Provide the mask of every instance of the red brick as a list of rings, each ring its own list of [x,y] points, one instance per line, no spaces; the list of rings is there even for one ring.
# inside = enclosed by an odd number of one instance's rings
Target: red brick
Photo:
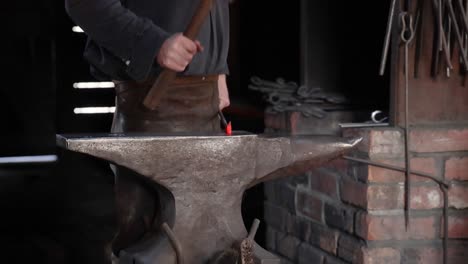
[[[338,123],[348,122],[352,122],[355,118],[355,112],[349,111],[332,111],[328,112],[324,118],[313,118],[305,117],[302,113],[298,112],[289,113],[288,117],[291,134],[298,135],[304,134],[309,135],[313,134],[316,135],[320,134],[337,135],[341,135],[341,128]]]
[[[363,138],[363,141],[357,146],[357,150],[368,153],[370,158],[375,158],[383,156],[388,157],[401,157],[404,153],[403,143],[403,139],[402,134],[400,130],[395,128],[361,128],[357,129],[347,129],[343,130],[343,135],[352,137],[359,136]]]
[[[445,166],[445,178],[449,180],[461,180],[468,181],[468,157],[451,157],[446,161]]]
[[[363,248],[362,259],[363,260],[359,263],[366,264],[379,264],[383,263],[388,264],[400,264],[401,258],[400,251],[396,249],[392,248]]]
[[[330,169],[339,173],[346,173],[349,167],[349,161],[345,159],[341,158],[340,158],[329,162],[323,165],[322,168]]]
[[[441,178],[441,176],[438,169],[437,162],[437,158],[429,157],[416,157],[411,159],[410,164],[411,170],[414,171],[426,173]],[[427,178],[415,175],[410,175],[412,176],[412,180],[421,181],[431,181],[433,180]],[[403,161],[402,164],[404,164]]]
[[[296,197],[295,201],[296,205],[296,211],[298,215],[302,215],[310,218],[317,221],[322,221],[323,201],[312,194],[311,194],[309,190],[304,189],[300,188],[297,188],[296,193]]]
[[[355,237],[353,236],[345,235],[341,235],[338,244],[338,256],[343,259],[350,263],[361,263],[362,255],[363,248],[365,247],[364,243]]]
[[[370,143],[370,137],[371,129],[367,128],[344,128],[342,132],[343,136],[352,138],[357,137],[361,137],[362,139],[361,143],[355,148],[358,150],[367,153],[369,149]]]
[[[299,133],[298,128],[300,122],[301,113],[299,112],[292,112],[289,116],[289,123],[291,134],[297,134]]]
[[[442,208],[444,203],[443,196],[442,192],[438,186],[413,186],[411,189],[411,197],[410,201],[412,209],[431,209]]]
[[[327,264],[347,264],[349,263],[342,261],[344,260],[339,259],[339,258],[328,255],[327,255],[324,263]],[[309,264],[311,262],[307,263]]]
[[[368,207],[367,206],[367,185],[347,178],[343,178],[340,185],[341,199],[345,202],[364,208]]]
[[[403,172],[393,170],[374,166],[368,166],[367,177],[369,182],[383,182],[387,183],[400,182],[405,182],[405,173]],[[422,157],[411,158],[410,166],[412,171],[422,172],[436,176],[437,170],[438,172],[435,158],[428,157],[420,158]],[[402,159],[379,159],[373,161],[385,164],[396,166],[403,168],[405,167],[405,161]],[[412,174],[411,179],[412,181],[423,182],[428,182],[432,180]]]
[[[448,237],[451,238],[468,238],[468,216],[459,216],[451,215],[453,216],[449,216],[448,227]],[[443,238],[443,227],[441,227],[441,235]],[[441,220],[442,224],[441,226],[443,226],[443,220]]]
[[[341,187],[341,194],[342,200],[351,204],[356,205],[369,210],[382,210],[403,209],[405,204],[405,189],[403,184],[368,185],[344,178]],[[443,207],[443,195],[439,187],[435,185],[427,186],[417,186],[413,185],[411,188],[411,197],[410,201],[412,209],[435,209]],[[449,194],[453,202],[452,206],[468,206],[468,190],[463,190],[458,186],[453,189]]]
[[[287,229],[287,223],[289,222],[289,218],[291,218],[291,216],[286,209],[283,208],[277,205],[267,201],[265,201],[264,206],[264,214],[265,222],[279,231],[286,231]]]
[[[294,214],[295,212],[295,188],[288,185],[282,182],[276,182],[276,185],[274,189],[275,193],[275,200],[271,202],[279,206],[288,210],[288,212]],[[293,178],[295,177],[290,177]]]
[[[427,247],[422,247],[418,248],[413,248],[405,249],[404,252],[402,259],[402,263],[433,264],[438,264],[443,263],[442,251],[441,248]]]
[[[410,132],[410,147],[411,151],[420,152],[436,152],[459,151],[463,151],[468,150],[468,128],[461,128],[457,129],[453,128],[420,128],[416,129],[412,129]]]
[[[302,243],[299,247],[298,251],[299,257],[298,256],[299,262],[299,264],[311,264],[309,263],[318,264],[322,264],[324,260],[325,256],[326,253],[316,248],[306,244],[307,243]]]
[[[459,209],[468,208],[468,186],[455,185],[451,185],[448,192],[449,206],[452,207]]]
[[[468,263],[468,250],[467,252],[468,244],[466,240],[464,241],[457,241],[453,243],[449,242],[448,255],[448,259],[447,263]]]
[[[281,113],[265,113],[264,119],[264,123],[266,128],[270,128],[275,129],[282,130],[286,131],[287,129],[287,124],[286,126],[284,115]]]
[[[320,248],[325,251],[334,255],[338,254],[337,253],[337,243],[338,245],[339,232],[329,229],[323,229],[320,233],[319,244]]]
[[[442,247],[419,246],[414,248],[405,248],[402,256],[401,263],[428,264],[438,264],[443,263],[443,252]],[[448,255],[448,259],[447,263],[451,264],[468,263],[468,250],[467,252],[468,245],[466,242],[456,241],[449,241],[447,255]]]
[[[359,204],[361,207],[372,210],[382,210],[403,209],[405,204],[405,193],[404,185],[398,184],[392,185],[389,184],[385,185],[367,185],[366,204]],[[434,209],[443,207],[443,194],[438,186],[412,186],[411,191],[411,209]],[[453,192],[454,196],[454,201],[456,201],[458,206],[462,204],[460,197],[468,197],[468,192]],[[352,188],[346,186],[343,188]],[[360,201],[354,201],[355,204]],[[357,200],[358,196],[354,198]]]
[[[386,183],[404,182],[405,178],[405,176],[403,172],[401,172],[384,168],[373,166],[368,166],[367,175],[367,179],[369,182]]]
[[[267,250],[276,251],[276,239],[277,231],[269,226],[267,226],[266,229],[265,236],[266,244],[265,246]]]
[[[322,169],[319,169],[312,171],[309,178],[310,180],[310,185],[312,189],[320,192],[334,199],[338,199],[337,188],[337,176],[332,173],[326,170]]]
[[[352,233],[354,225],[354,210],[342,206],[337,204],[332,204],[326,203],[324,209],[324,213],[325,221],[328,226],[336,228]]]
[[[278,235],[276,244],[277,246],[277,250],[281,255],[286,257],[291,260],[296,260],[298,255],[298,249],[301,242],[296,238],[292,236],[286,235]]]
[[[291,226],[289,228],[288,232],[303,241],[307,241],[310,238],[311,234],[311,221],[303,217],[295,216],[293,219]]]
[[[436,220],[434,216],[424,217],[411,217],[408,229],[408,232],[405,228],[405,223],[404,216],[400,215],[396,216],[382,216],[370,215],[366,213],[357,214],[356,225],[356,231],[357,235],[366,240],[401,240],[412,239],[416,240],[433,239],[436,237]]]
[[[386,209],[400,209],[404,207],[404,185],[395,184],[393,185],[372,185],[368,186],[367,191],[367,209],[381,210]]]

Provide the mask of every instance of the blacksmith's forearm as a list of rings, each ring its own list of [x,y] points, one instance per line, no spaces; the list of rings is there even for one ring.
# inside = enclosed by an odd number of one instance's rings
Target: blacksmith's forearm
[[[65,3],[67,12],[74,22],[82,28],[93,40],[119,58],[129,66],[129,74],[136,78],[140,77],[149,71],[160,48],[165,39],[169,36],[168,33],[161,29],[148,19],[140,17],[123,6],[119,0],[66,0]]]

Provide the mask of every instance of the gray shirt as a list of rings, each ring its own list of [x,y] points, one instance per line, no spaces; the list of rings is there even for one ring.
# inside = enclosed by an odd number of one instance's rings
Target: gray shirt
[[[81,27],[89,36],[84,55],[90,64],[93,75],[98,79],[137,80],[144,80],[152,73],[156,73],[161,70],[156,61],[157,54],[163,42],[171,35],[185,30],[199,4],[199,0],[66,0],[66,9],[73,21]],[[204,51],[195,55],[192,61],[183,74],[190,75],[215,74],[228,73],[227,58],[229,46],[229,0],[215,0],[209,16],[204,23],[197,38],[204,47]]]

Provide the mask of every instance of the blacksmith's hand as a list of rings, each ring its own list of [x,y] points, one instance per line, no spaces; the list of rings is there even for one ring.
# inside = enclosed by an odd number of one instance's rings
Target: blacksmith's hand
[[[157,62],[163,67],[172,70],[176,72],[180,72],[184,71],[187,66],[191,61],[194,55],[198,52],[202,51],[203,48],[199,41],[193,41],[186,37],[181,33],[176,33],[167,39],[162,45],[158,53],[157,58]]]
[[[220,74],[218,80],[218,84],[219,104],[219,110],[221,110],[229,106],[230,104],[229,94],[226,79],[226,75],[224,74]]]

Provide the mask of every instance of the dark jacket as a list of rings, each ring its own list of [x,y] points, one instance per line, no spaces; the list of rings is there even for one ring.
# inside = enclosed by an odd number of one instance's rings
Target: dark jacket
[[[172,34],[184,31],[199,3],[199,0],[65,0],[67,12],[74,22],[82,28],[89,37],[84,52],[84,56],[90,64],[92,73],[97,79],[138,80],[146,79],[151,72],[156,72],[160,70],[154,60],[162,44]],[[202,53],[196,55],[184,74],[204,74],[227,73],[227,59],[229,36],[229,23],[228,0],[217,0],[208,18],[205,22],[198,37],[205,49]]]

